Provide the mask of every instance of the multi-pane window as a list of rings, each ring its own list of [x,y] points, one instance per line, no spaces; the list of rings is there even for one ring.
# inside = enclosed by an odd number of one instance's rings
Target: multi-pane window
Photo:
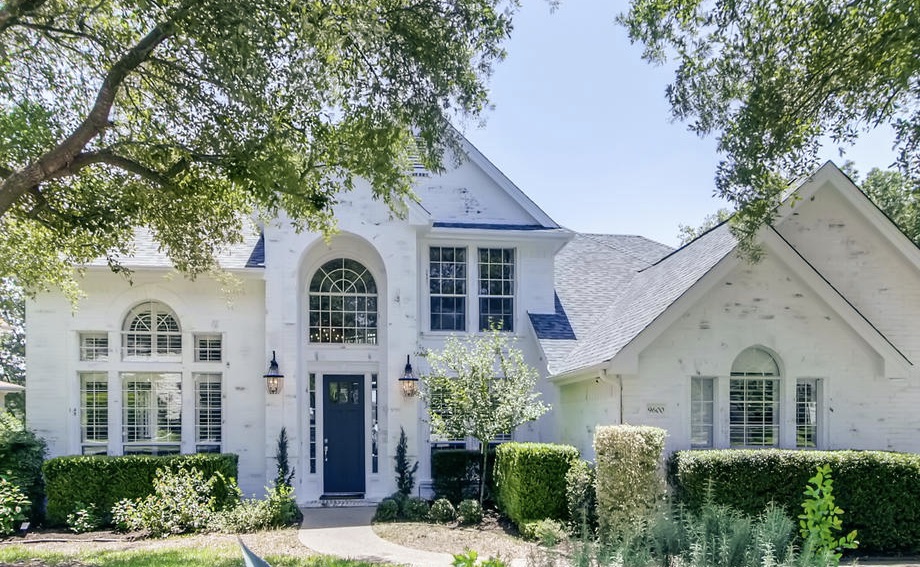
[[[372,473],[379,473],[379,427],[378,404],[378,378],[376,374],[371,374],[371,381],[371,451]]]
[[[777,446],[779,441],[779,409],[780,387],[778,378],[779,367],[771,355],[762,349],[755,347],[751,347],[741,352],[733,363],[729,385],[729,437],[731,446],[748,446],[752,447]]]
[[[81,426],[81,445],[83,454],[106,454],[108,442],[108,381],[106,373],[80,373],[80,404]]]
[[[195,373],[194,376],[196,392],[196,452],[203,453],[217,453],[221,452],[222,432],[222,399],[221,374],[213,373]]]
[[[817,402],[818,398],[819,379],[798,379],[796,385],[796,400],[795,404],[796,424],[796,447],[803,448],[816,448],[818,444],[818,406]]]
[[[317,413],[316,390],[316,373],[309,373],[309,445],[310,449],[309,460],[309,470],[310,474],[316,474],[317,446],[316,440],[317,438]]]
[[[125,320],[123,331],[123,349],[125,358],[178,357],[181,353],[182,348],[181,331],[177,317],[169,308],[159,302],[147,302],[134,308]]]
[[[714,379],[706,377],[691,377],[691,447],[699,448],[706,447],[713,447],[714,441]]]
[[[479,314],[479,330],[488,330],[494,327],[499,328],[504,331],[513,331],[514,311],[514,280],[515,276],[514,255],[514,249],[500,248],[480,248],[478,252]]]
[[[122,373],[123,432],[124,454],[176,454],[180,451],[182,406],[181,399],[181,373]]]
[[[80,345],[80,361],[108,360],[108,337],[107,333],[101,332],[97,333],[80,333],[79,337]]]
[[[430,327],[432,331],[466,331],[467,287],[467,249],[454,247],[430,247],[429,252]]]
[[[323,265],[312,278],[309,289],[309,341],[316,343],[338,343],[377,344],[377,288],[372,274],[361,264],[353,260],[341,258],[331,261]]]
[[[199,334],[195,336],[195,361],[200,362],[220,362],[222,359],[222,337],[218,334]]]

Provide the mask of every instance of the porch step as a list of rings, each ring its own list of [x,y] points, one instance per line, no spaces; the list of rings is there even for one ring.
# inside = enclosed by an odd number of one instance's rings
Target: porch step
[[[316,501],[308,501],[301,506],[307,508],[334,507],[372,507],[377,505],[379,501],[365,498],[363,494],[346,494],[337,495],[325,495]]]

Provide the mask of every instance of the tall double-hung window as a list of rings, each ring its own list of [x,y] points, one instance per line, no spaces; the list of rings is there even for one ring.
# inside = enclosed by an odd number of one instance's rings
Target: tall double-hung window
[[[480,248],[478,252],[479,262],[479,330],[484,331],[494,327],[506,331],[514,331],[514,308],[515,268],[514,249],[506,248]]]
[[[732,366],[729,387],[729,444],[734,447],[764,447],[779,446],[780,403],[780,371],[777,363],[770,353],[758,347],[750,347],[739,354]]]
[[[467,293],[467,249],[460,247],[430,247],[429,255],[430,327],[432,331],[466,331]]]

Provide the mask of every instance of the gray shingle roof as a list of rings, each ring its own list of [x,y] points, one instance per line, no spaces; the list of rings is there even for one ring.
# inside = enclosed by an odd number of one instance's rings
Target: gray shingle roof
[[[676,251],[644,238],[609,235],[579,235],[556,257],[556,286],[578,340],[560,341],[540,340],[551,374],[561,374],[592,366],[611,359],[717,264],[723,258],[735,248],[736,242],[727,224],[723,224]]]
[[[217,254],[217,261],[223,269],[264,268],[264,240],[260,231],[254,224],[250,223],[243,229],[243,242],[226,247]],[[172,268],[173,264],[154,238],[152,233],[146,228],[137,228],[135,232],[133,255],[118,259],[126,268]],[[90,263],[89,266],[108,266],[104,258],[99,258]]]
[[[588,337],[597,320],[620,296],[624,286],[643,269],[651,266],[653,262],[672,251],[670,247],[638,236],[621,235],[577,234],[555,257],[555,287],[560,304],[556,311],[565,315],[574,336],[561,338],[557,335],[545,332],[539,325],[543,316],[537,316],[538,323],[533,325],[551,371],[564,362],[569,352]]]

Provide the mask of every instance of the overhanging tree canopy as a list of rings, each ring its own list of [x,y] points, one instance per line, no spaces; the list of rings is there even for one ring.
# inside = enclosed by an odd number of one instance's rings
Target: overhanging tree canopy
[[[256,208],[271,216],[283,209],[299,227],[329,229],[336,191],[351,188],[357,176],[368,179],[376,195],[396,207],[410,190],[408,162],[415,151],[433,168],[452,141],[447,119],[454,115],[475,116],[487,105],[486,76],[504,54],[501,45],[509,33],[517,0],[266,0],[8,0],[0,3],[0,276],[13,275],[33,290],[69,282],[71,266],[104,256],[115,269],[128,252],[134,227],[148,227],[179,269],[194,274],[214,268],[214,253],[225,243],[239,241],[243,217]]]
[[[655,63],[674,57],[678,66],[667,94],[675,118],[689,121],[690,129],[702,135],[718,133],[718,149],[724,156],[716,175],[717,193],[742,209],[735,224],[745,244],[763,221],[771,221],[777,198],[790,181],[814,170],[821,139],[825,136],[844,146],[863,131],[884,123],[892,126],[896,134],[897,161],[903,173],[920,188],[920,3],[909,0],[632,0],[629,13],[620,17],[632,40],[645,44],[644,58]]]

